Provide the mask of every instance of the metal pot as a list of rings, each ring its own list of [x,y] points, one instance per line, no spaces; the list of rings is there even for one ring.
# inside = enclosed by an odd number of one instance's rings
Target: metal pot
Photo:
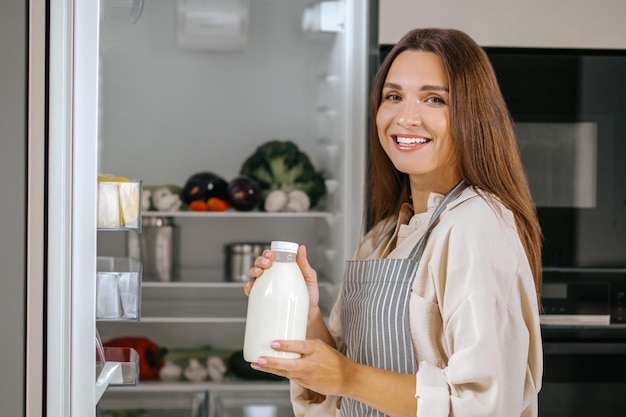
[[[256,258],[262,254],[265,249],[270,249],[270,243],[266,242],[236,242],[225,245],[225,280],[232,282],[249,282],[249,271],[252,267]]]
[[[159,281],[168,282],[176,279],[177,271],[177,236],[178,232],[176,227],[171,218],[165,217],[142,217],[142,229],[141,233],[131,232],[127,234],[128,255],[141,261],[143,268],[143,279],[146,281]]]

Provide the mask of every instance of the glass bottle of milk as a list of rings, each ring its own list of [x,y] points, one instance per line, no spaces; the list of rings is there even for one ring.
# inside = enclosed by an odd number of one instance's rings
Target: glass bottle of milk
[[[271,241],[271,249],[275,254],[273,263],[255,282],[249,295],[243,352],[245,361],[256,362],[260,356],[265,356],[287,358],[299,358],[300,354],[288,352],[280,352],[272,349],[269,344],[275,340],[305,340],[309,305],[309,294],[302,274],[295,260],[298,247],[297,243],[281,241]]]

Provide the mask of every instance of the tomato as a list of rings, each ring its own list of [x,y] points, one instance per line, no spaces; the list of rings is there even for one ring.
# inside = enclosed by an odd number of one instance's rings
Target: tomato
[[[212,197],[207,200],[207,206],[209,211],[214,211],[221,212],[226,211],[229,207],[229,203],[226,201],[222,199],[216,197]]]
[[[194,200],[196,201],[192,201],[189,205],[189,209],[192,211],[200,212],[207,211],[208,207],[207,203],[201,200]]]

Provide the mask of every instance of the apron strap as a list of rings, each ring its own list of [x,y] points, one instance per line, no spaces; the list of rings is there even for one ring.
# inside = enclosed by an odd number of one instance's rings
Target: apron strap
[[[409,255],[409,259],[420,260],[426,244],[426,242],[432,230],[438,221],[440,215],[451,201],[455,200],[468,186],[464,179],[462,180],[447,193],[444,196],[432,215],[427,229],[423,236],[420,239]]]

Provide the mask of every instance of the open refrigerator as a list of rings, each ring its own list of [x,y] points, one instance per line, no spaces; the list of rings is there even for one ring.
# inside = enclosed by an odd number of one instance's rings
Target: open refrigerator
[[[302,0],[60,0],[49,2],[48,110],[49,114],[48,291],[46,402],[47,416],[276,416],[291,415],[288,381],[247,380],[240,378],[162,381],[141,381],[137,350],[104,348],[103,340],[130,335],[149,338],[173,352],[198,351],[229,352],[242,348],[247,304],[242,283],[224,279],[225,247],[236,242],[290,240],[306,245],[309,259],[319,274],[323,311],[329,312],[342,279],[344,260],[352,255],[363,230],[363,200],[367,130],[366,117],[373,19],[370,2],[353,0],[318,1]],[[326,193],[319,205],[302,213],[270,213],[262,211],[190,212],[142,212],[142,187],[152,184],[182,184],[195,172],[211,171],[228,180],[237,176],[242,162],[261,144],[271,139],[292,140],[324,175]],[[165,281],[141,277],[145,267],[130,254],[129,237],[159,217],[176,226],[176,273]],[[120,192],[130,186],[136,222],[100,225],[104,185]],[[129,183],[96,183],[99,175],[107,173],[131,179]],[[115,201],[124,210],[125,200]],[[102,289],[111,289],[111,299]]]

